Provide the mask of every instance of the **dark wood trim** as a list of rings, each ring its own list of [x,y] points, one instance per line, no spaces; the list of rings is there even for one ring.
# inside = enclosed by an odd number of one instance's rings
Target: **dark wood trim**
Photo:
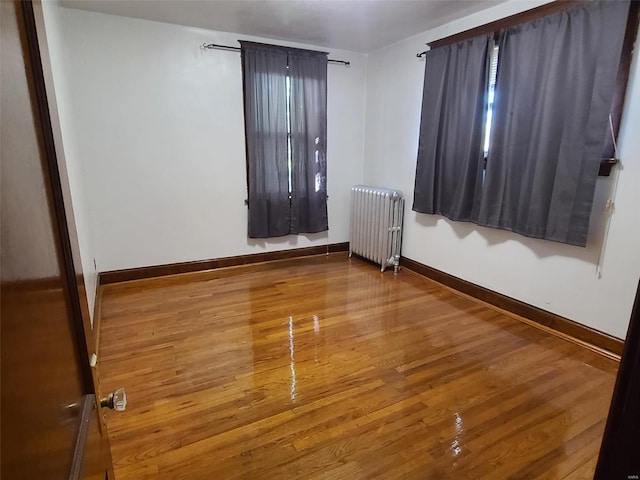
[[[473,28],[430,42],[427,44],[431,49],[473,38],[477,36],[490,34],[504,29],[564,10],[581,2],[575,0],[559,0],[528,10]]]
[[[441,271],[405,257],[401,257],[400,265],[425,277],[489,304],[544,326],[585,343],[589,344],[617,355],[622,353],[624,341],[561,316],[552,313],[516,299],[507,296]]]
[[[627,479],[640,478],[640,455],[638,455],[638,446],[640,441],[640,290],[639,284],[636,295],[625,344],[619,369],[594,477],[595,480]]]
[[[636,0],[630,3],[629,12],[617,75],[613,102],[612,103],[611,114],[614,136],[617,140],[619,132],[628,83],[634,47],[637,38],[640,19],[640,1]],[[607,157],[614,157],[613,141],[608,139],[604,155]]]
[[[99,274],[99,284],[104,285],[108,284],[156,277],[216,269],[226,267],[252,264],[264,262],[331,253],[348,251],[348,242],[332,244],[252,254],[197,261],[170,264],[135,268],[103,272]]]
[[[61,182],[45,82],[33,5],[31,1],[20,1],[27,54],[25,60],[25,64],[34,106],[34,116],[38,124],[39,140],[45,165],[45,176],[53,210],[52,217],[55,221],[56,236],[59,241],[60,257],[62,261],[61,271],[64,282],[64,289],[69,309],[71,325],[76,337],[78,362],[83,379],[85,393],[94,393],[94,388],[92,374],[88,361],[89,356],[85,338],[82,313],[76,281],[67,217],[64,204],[63,188]]]
[[[618,162],[619,161],[615,158],[607,158],[609,159],[605,159],[601,160],[599,168],[598,176],[610,176],[610,174],[613,168]]]

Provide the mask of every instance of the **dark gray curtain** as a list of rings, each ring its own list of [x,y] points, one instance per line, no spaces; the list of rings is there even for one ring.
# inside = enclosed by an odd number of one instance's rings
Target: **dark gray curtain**
[[[478,224],[510,230],[528,236],[585,246],[596,181],[607,128],[629,5],[626,1],[606,2],[586,2],[563,12],[545,17],[508,29],[501,35],[498,73],[492,131]]]
[[[252,238],[276,237],[289,234],[291,221],[288,182],[287,109],[286,84],[287,52],[259,44],[241,41],[244,99],[248,195],[248,235]]]
[[[486,115],[490,57],[489,52],[491,37],[487,35],[434,49],[426,53],[426,61],[419,142],[416,171],[413,210],[423,213],[443,215],[453,220],[474,220],[477,216],[481,193],[484,157],[483,150],[483,127]]]
[[[326,177],[327,173],[326,158],[327,120],[327,54],[320,52],[292,51],[289,56],[291,145],[292,154],[291,229],[292,233],[312,233],[328,230]]]
[[[248,195],[248,235],[252,238],[266,238],[301,233],[313,233],[328,230],[326,178],[327,82],[327,53],[241,41],[243,75]]]

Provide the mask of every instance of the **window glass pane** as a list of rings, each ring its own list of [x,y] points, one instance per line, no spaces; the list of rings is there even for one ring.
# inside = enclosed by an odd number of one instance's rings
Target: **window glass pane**
[[[291,117],[290,113],[291,103],[291,84],[290,77],[288,73],[285,79],[286,91],[286,113],[287,135],[287,153],[288,175],[288,187],[289,195],[291,195],[292,189],[292,157],[291,134]]]
[[[491,59],[490,74],[488,94],[488,103],[484,139],[484,152],[485,158],[488,154],[492,120],[492,114],[495,96],[495,89],[497,73],[499,50],[499,46],[494,46],[491,53]]]

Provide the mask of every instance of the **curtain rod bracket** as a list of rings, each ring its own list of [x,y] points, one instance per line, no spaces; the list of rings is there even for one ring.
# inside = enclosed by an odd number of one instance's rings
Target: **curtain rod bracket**
[[[202,49],[217,49],[231,51],[241,51],[241,47],[236,47],[224,45],[215,44],[211,43],[207,44],[206,42],[199,47]],[[328,63],[340,64],[346,66],[350,66],[350,61],[338,60],[328,59]]]

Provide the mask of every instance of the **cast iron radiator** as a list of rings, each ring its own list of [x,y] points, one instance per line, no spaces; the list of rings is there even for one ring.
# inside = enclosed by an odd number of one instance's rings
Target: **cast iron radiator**
[[[355,254],[381,265],[381,272],[388,267],[394,267],[394,272],[398,271],[400,257],[404,199],[401,191],[362,185],[352,187],[351,204],[349,256]]]

